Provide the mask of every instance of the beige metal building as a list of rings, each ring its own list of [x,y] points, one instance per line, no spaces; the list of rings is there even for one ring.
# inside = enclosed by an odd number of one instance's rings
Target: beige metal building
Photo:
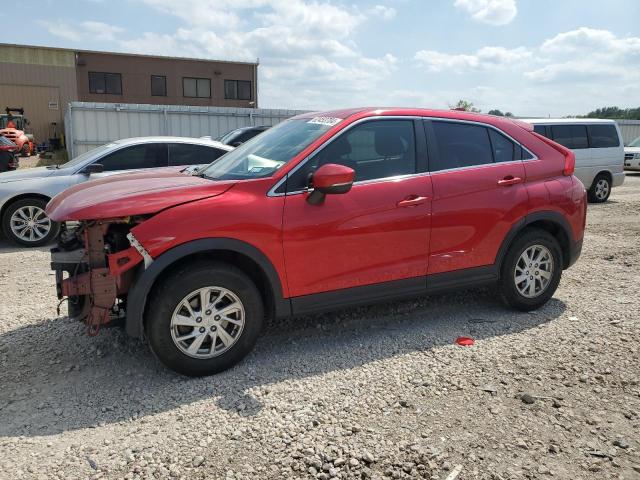
[[[0,113],[4,113],[4,107],[23,107],[37,143],[46,142],[56,132],[58,136],[64,131],[63,122],[66,106],[70,101],[173,105],[211,106],[257,108],[257,63],[205,60],[102,52],[19,45],[0,44]]]

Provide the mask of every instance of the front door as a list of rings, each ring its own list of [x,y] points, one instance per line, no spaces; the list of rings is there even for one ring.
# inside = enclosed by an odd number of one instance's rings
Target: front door
[[[283,245],[290,296],[294,297],[416,277],[426,276],[427,267],[432,189],[430,176],[425,172],[427,162],[423,162],[424,148],[416,147],[416,125],[412,119],[383,119],[364,122],[351,127],[310,158],[288,178],[283,219]],[[339,163],[353,168],[356,173],[354,187],[345,194],[328,195],[322,204],[314,205],[307,202],[307,188],[309,176],[320,166],[329,163]]]

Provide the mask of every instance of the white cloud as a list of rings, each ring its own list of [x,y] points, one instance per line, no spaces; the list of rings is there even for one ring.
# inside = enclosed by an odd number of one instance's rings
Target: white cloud
[[[516,0],[455,0],[455,7],[465,11],[475,20],[481,22],[493,25],[504,25],[509,23],[514,19],[517,14]]]
[[[64,23],[47,21],[43,20],[38,20],[37,23],[41,26],[45,28],[50,34],[67,40],[76,41],[80,41],[82,38],[81,34],[75,29],[69,25]]]
[[[363,56],[353,38],[355,30],[370,18],[391,19],[395,13],[395,9],[378,5],[366,10],[322,0],[185,0],[178,2],[167,0],[142,0],[158,10],[181,19],[184,25],[171,34],[143,33],[139,37],[120,41],[119,46],[125,50],[143,53],[254,61],[260,58],[260,100],[262,105],[275,105],[280,107],[323,108],[328,105],[351,105],[365,103],[376,86],[386,79],[396,67],[397,58],[383,52],[373,57]]]
[[[368,10],[368,12],[371,16],[378,17],[384,20],[390,20],[396,17],[397,12],[394,8],[382,5],[375,5]]]
[[[94,40],[111,41],[116,39],[118,35],[125,31],[123,28],[96,21],[85,21],[75,25],[71,25],[64,22],[54,22],[42,20],[38,20],[38,24],[46,28],[49,33],[57,37],[76,42],[88,40]]]
[[[449,54],[431,50],[422,50],[417,52],[414,57],[417,60],[430,71],[435,72],[449,71],[460,72],[472,69],[492,69],[506,67],[525,60],[531,57],[531,52],[523,47],[509,49],[502,47],[483,47],[473,54]]]
[[[113,40],[125,30],[123,28],[96,21],[85,21],[80,24],[81,28],[83,29],[86,36],[90,36],[98,40]]]

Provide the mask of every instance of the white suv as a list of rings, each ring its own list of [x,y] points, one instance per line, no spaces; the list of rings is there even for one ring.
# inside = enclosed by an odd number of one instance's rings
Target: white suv
[[[640,171],[640,136],[627,145],[624,149],[624,169],[634,171]]]
[[[526,119],[522,120],[533,125],[536,133],[543,135],[568,148],[574,152],[576,160],[574,175],[580,179],[588,191],[588,197],[590,202],[598,203],[607,201],[613,187],[621,186],[624,181],[624,163],[625,155],[622,138],[619,128],[614,120],[598,119]]]

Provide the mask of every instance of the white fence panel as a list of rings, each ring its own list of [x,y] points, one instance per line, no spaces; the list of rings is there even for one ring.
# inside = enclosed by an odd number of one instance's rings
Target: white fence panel
[[[274,125],[288,118],[304,112],[297,110],[236,108],[133,104],[118,104],[83,102],[70,102],[65,115],[65,129],[66,143],[70,159],[105,143],[124,138],[143,136],[164,135],[192,137],[210,136],[214,138],[239,127],[257,125]]]
[[[623,137],[624,143],[626,145],[632,141],[640,136],[640,120],[616,120],[619,126]]]

